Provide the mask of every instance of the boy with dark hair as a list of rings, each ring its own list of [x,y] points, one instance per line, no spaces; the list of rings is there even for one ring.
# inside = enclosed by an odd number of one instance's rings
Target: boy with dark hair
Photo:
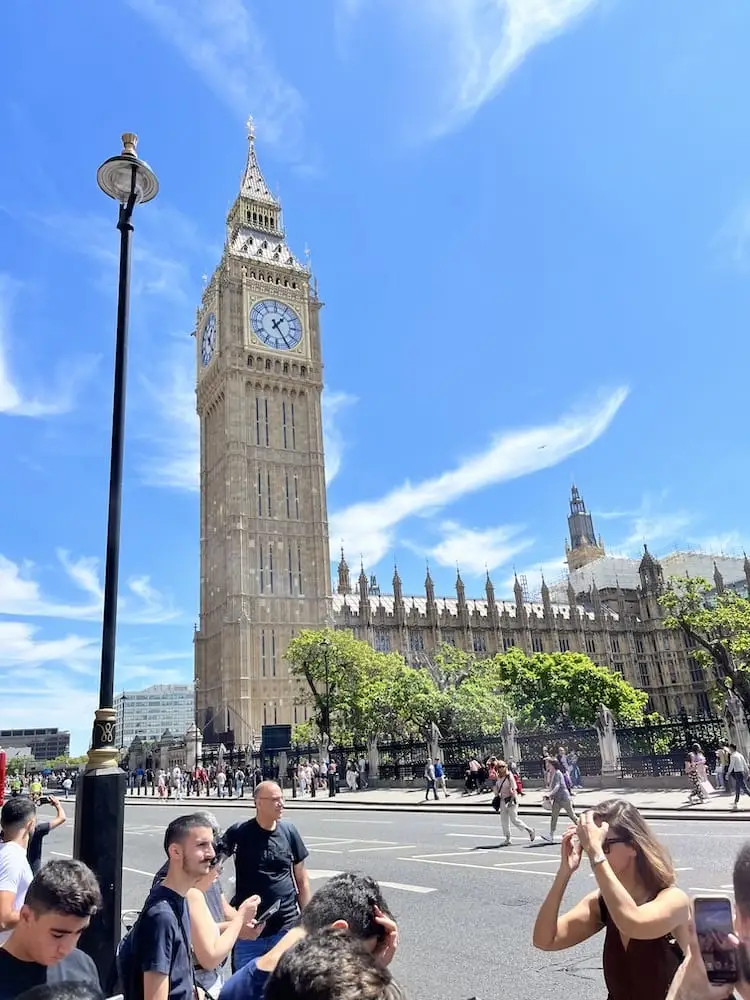
[[[31,883],[20,911],[18,922],[0,950],[0,1000],[11,1000],[32,987],[74,982],[83,983],[99,991],[100,985],[96,968],[91,958],[77,949],[78,940],[101,905],[101,893],[95,876],[82,862],[75,860],[56,860],[45,865]]]
[[[340,930],[360,942],[381,967],[390,965],[398,946],[398,928],[384,900],[379,886],[372,878],[347,871],[332,878],[316,892],[302,913],[300,925],[292,929],[267,953],[254,959],[235,973],[227,982],[221,991],[220,1000],[260,1000],[267,980],[285,953],[303,939],[328,927]]]
[[[327,928],[302,940],[282,956],[268,981],[265,992],[265,1000],[396,1000],[402,995],[388,969],[380,965],[363,944],[345,931]]]
[[[118,955],[118,966],[126,1000],[194,1000],[194,982],[189,917],[185,895],[209,871],[214,857],[213,830],[204,814],[196,813],[175,818],[167,827],[163,844],[169,863],[166,876],[161,883],[153,887],[133,928],[123,942]]]
[[[33,876],[27,857],[28,844],[36,823],[36,807],[30,798],[19,796],[11,799],[3,805],[0,815],[0,829],[2,833],[2,841],[0,845],[0,945],[9,938],[11,932],[20,919],[20,912],[28,888],[31,883]]]

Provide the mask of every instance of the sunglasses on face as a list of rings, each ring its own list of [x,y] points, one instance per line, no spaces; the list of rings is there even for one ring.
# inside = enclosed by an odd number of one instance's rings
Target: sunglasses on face
[[[611,837],[613,838],[608,838],[603,841],[602,848],[604,854],[609,854],[613,845],[620,844],[629,844],[630,842],[628,838],[620,837]]]

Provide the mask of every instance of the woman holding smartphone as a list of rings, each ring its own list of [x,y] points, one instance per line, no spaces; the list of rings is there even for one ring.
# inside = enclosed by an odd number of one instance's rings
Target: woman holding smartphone
[[[636,808],[626,801],[614,799],[606,801],[587,813],[563,835],[560,867],[550,890],[538,914],[533,933],[533,945],[543,951],[558,951],[576,946],[604,929],[603,968],[609,1000],[664,1000],[688,942],[689,901],[685,893],[676,887],[674,869],[667,850],[661,845]],[[569,882],[578,869],[584,854],[590,863],[598,887],[561,916],[559,911]]]

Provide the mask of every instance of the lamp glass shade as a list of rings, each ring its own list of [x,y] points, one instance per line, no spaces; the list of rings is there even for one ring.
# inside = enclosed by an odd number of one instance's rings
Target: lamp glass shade
[[[159,187],[156,175],[145,161],[129,155],[119,155],[108,159],[98,168],[97,179],[100,188],[108,195],[122,204],[126,204],[130,196],[133,174],[135,170],[135,203],[144,203],[153,199],[158,192]]]

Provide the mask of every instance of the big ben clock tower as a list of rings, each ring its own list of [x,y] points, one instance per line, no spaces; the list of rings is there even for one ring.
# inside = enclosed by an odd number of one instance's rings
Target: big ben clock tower
[[[259,736],[263,724],[302,722],[308,715],[305,705],[296,704],[300,690],[290,677],[284,653],[292,636],[302,628],[319,626],[325,619],[330,584],[321,407],[322,371],[318,299],[311,287],[309,270],[299,262],[286,244],[280,204],[266,184],[256,159],[254,127],[248,122],[248,160],[237,197],[227,216],[227,238],[221,261],[204,291],[196,326],[197,408],[200,419],[201,574],[200,587],[200,623],[195,638],[196,720],[208,742],[217,739],[244,744]]]

